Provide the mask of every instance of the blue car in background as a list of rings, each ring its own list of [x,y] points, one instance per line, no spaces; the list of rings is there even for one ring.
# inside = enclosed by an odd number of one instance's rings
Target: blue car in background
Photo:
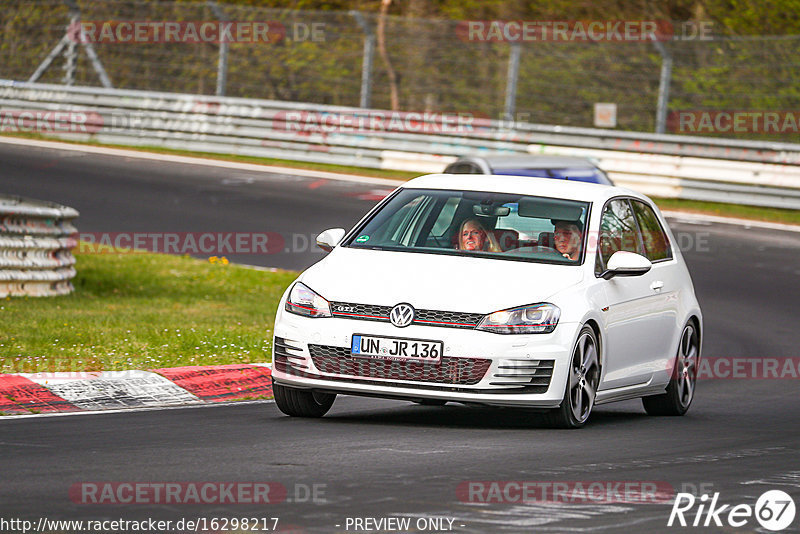
[[[494,155],[481,157],[462,157],[445,168],[444,173],[449,174],[483,174],[543,177],[609,185],[614,185],[605,172],[599,168],[589,159],[580,157],[564,156],[508,155]]]

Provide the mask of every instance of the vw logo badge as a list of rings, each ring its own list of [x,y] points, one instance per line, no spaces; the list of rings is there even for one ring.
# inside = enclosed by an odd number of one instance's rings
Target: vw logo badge
[[[410,304],[400,303],[393,307],[390,313],[390,321],[394,326],[402,328],[408,326],[414,320],[415,312],[414,308]]]

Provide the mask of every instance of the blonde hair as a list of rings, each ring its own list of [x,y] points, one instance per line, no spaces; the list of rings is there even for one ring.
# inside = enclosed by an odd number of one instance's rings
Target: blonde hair
[[[486,236],[486,241],[488,245],[487,251],[492,252],[503,252],[493,232],[487,230],[483,224],[476,218],[466,218],[459,226],[458,235],[458,243],[457,248],[461,249],[463,231],[466,225],[471,222],[475,224]]]

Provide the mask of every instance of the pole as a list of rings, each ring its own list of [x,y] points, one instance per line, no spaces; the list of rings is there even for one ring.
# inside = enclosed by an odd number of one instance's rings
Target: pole
[[[68,86],[74,86],[76,65],[76,39],[68,39],[66,45],[64,71],[64,76],[62,80],[62,83]],[[68,28],[75,28],[79,23],[79,17],[77,14],[73,13],[70,20],[71,20],[70,24]]]
[[[655,46],[659,52],[662,59],[656,117],[656,124],[655,133],[660,134],[665,133],[667,112],[669,100],[669,96],[673,59],[671,54],[664,44],[658,41],[654,41]]]
[[[365,33],[364,46],[362,62],[362,72],[360,94],[360,102],[359,107],[364,108],[369,108],[371,101],[371,77],[375,46],[376,39],[372,29],[360,11],[350,11],[351,14]]]
[[[224,96],[226,91],[227,78],[228,62],[229,42],[220,42],[218,61],[217,81],[215,94],[218,96]],[[227,22],[227,17],[218,5],[214,0],[208,0],[208,4],[211,9],[220,22]]]
[[[505,91],[504,120],[513,121],[516,107],[516,99],[519,74],[519,69],[521,50],[521,46],[519,42],[515,42],[511,44],[508,68],[506,92]]]

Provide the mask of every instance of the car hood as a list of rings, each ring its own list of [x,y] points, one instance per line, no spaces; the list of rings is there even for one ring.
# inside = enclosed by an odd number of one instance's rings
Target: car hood
[[[325,258],[307,270],[300,278],[303,282],[329,301],[391,306],[405,301],[417,308],[475,313],[487,313],[517,306],[544,301],[561,290],[580,282],[583,276],[581,267],[484,258],[473,258],[433,254],[369,250],[338,247]]]

